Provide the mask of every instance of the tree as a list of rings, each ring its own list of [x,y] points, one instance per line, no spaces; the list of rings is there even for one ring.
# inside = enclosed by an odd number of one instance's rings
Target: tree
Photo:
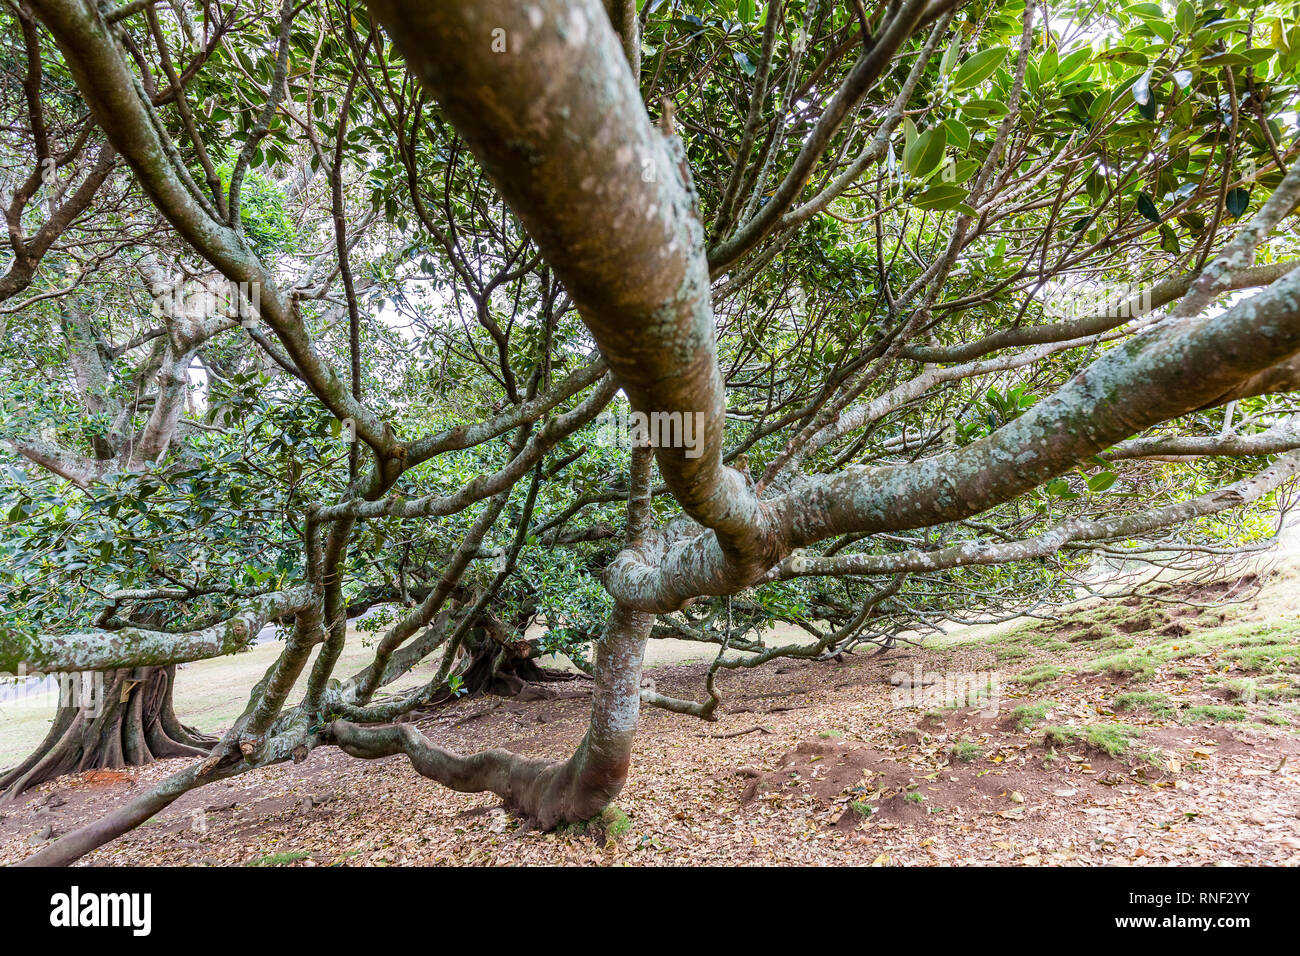
[[[717,707],[716,672],[785,656],[826,657],[983,609],[1060,601],[1093,555],[1224,554],[1262,543],[1300,463],[1290,392],[1300,376],[1300,280],[1285,225],[1300,199],[1293,123],[1300,28],[1273,4],[1202,10],[1190,2],[1091,11],[1033,3],[715,4],[389,0],[247,12],[205,4],[201,18],[130,3],[108,13],[86,0],[32,2],[104,136],[181,243],[226,280],[258,289],[261,314],[247,338],[284,372],[228,397],[240,425],[194,441],[242,453],[148,476],[168,489],[154,515],[171,547],[232,548],[241,570],[210,586],[147,593],[176,623],[164,631],[115,620],[75,635],[13,623],[0,662],[92,670],[177,662],[234,650],[271,617],[293,618],[283,651],[210,755],[125,807],[35,854],[33,862],[67,862],[149,817],[188,789],[332,745],[363,759],[405,752],[422,775],[459,790],[490,791],[544,827],[592,817],[622,789],[642,702],[709,719]],[[452,754],[398,718],[466,691],[494,690],[544,649],[566,653],[593,676],[591,722],[571,758],[557,764],[497,750]],[[260,169],[285,181],[328,179],[303,202],[309,281],[257,241],[242,212]],[[666,633],[719,645],[701,700],[672,700],[640,685],[645,642]],[[387,606],[371,664],[345,681],[334,676],[350,613]],[[215,488],[206,515],[273,515],[245,541],[207,537],[188,481]],[[380,701],[376,691],[430,656],[441,661],[427,684]],[[761,632],[775,619],[804,626],[811,642],[768,647]],[[601,442],[610,411],[637,416],[629,449]],[[60,504],[25,512],[20,534],[38,534]],[[216,147],[238,143],[226,175]],[[547,636],[530,641],[525,626],[542,618]],[[178,73],[177,50],[203,62]],[[340,452],[332,428],[358,442]],[[154,102],[160,76],[172,98]]]

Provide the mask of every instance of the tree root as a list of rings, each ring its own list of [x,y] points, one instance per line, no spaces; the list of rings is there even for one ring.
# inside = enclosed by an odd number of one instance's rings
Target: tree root
[[[129,766],[141,766],[169,757],[205,756],[216,741],[180,723],[172,706],[175,667],[152,667],[111,671],[105,675],[103,698],[93,706],[61,705],[43,742],[23,761],[0,776],[0,802],[12,801],[33,787],[63,775],[95,769],[119,769]]]

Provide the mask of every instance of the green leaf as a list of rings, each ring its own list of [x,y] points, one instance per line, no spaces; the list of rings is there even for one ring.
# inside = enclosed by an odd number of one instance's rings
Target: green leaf
[[[1148,104],[1151,100],[1151,91],[1150,86],[1151,74],[1151,70],[1147,70],[1146,72],[1140,75],[1133,85],[1132,90],[1132,94],[1135,101],[1139,106]]]
[[[1157,35],[1166,43],[1172,43],[1174,36],[1174,28],[1164,20],[1151,18],[1144,21],[1146,25],[1151,31]]]
[[[1118,477],[1112,472],[1101,472],[1091,476],[1087,480],[1087,485],[1091,493],[1098,493],[1103,492],[1113,486]]]
[[[1005,59],[1008,49],[1005,45],[978,52],[963,62],[952,77],[952,90],[962,90],[979,84],[992,75]]]
[[[1182,251],[1177,235],[1171,226],[1167,224],[1162,224],[1160,228],[1160,246],[1162,250],[1171,254],[1178,254]]]
[[[936,126],[918,135],[904,155],[904,170],[917,178],[923,178],[939,166],[946,146],[946,134],[942,126]]]
[[[1230,216],[1235,219],[1240,218],[1246,211],[1249,205],[1250,190],[1243,187],[1238,187],[1229,191],[1225,199],[1225,207]]]
[[[1008,107],[1003,103],[997,100],[976,98],[963,103],[961,107],[962,111],[971,117],[985,117],[1004,116],[1009,112]]]
[[[1237,53],[1228,52],[1214,54],[1204,57],[1201,61],[1203,65],[1210,66],[1243,66],[1251,64],[1251,60],[1245,56]]]
[[[1044,54],[1039,64],[1040,82],[1044,84],[1050,82],[1057,72],[1058,66],[1058,55],[1056,47],[1053,46]]]
[[[940,65],[940,75],[945,76],[950,73],[956,63],[961,50],[963,37],[959,30],[945,53]]]
[[[1068,54],[1065,59],[1061,62],[1057,72],[1058,78],[1062,82],[1073,77],[1077,73],[1083,70],[1087,65],[1092,53],[1091,48],[1086,46]]]
[[[1156,116],[1156,101],[1150,86],[1152,71],[1149,69],[1138,77],[1131,88],[1131,92],[1139,113],[1145,120],[1154,120]]]
[[[963,152],[969,149],[971,138],[969,129],[957,119],[945,119],[941,124],[946,133],[948,142],[957,150]]]
[[[1136,205],[1137,211],[1145,218],[1154,223],[1158,224],[1163,221],[1152,199],[1144,192],[1139,194]]]
[[[1063,500],[1073,500],[1080,496],[1071,489],[1068,482],[1063,478],[1058,477],[1047,483],[1045,490],[1049,495],[1060,498]]]
[[[937,184],[929,188],[911,201],[913,206],[920,209],[949,210],[957,208],[966,197],[967,192],[963,187],[947,184]]]
[[[1155,2],[1142,2],[1124,8],[1126,13],[1133,14],[1143,18],[1156,18],[1164,16],[1164,12],[1160,4]]]

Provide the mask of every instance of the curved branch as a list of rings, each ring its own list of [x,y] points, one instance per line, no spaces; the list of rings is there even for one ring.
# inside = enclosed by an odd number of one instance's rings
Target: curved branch
[[[1134,513],[1102,519],[1072,518],[1041,534],[1026,539],[996,542],[972,541],[929,552],[914,550],[889,554],[855,554],[813,558],[795,557],[786,559],[767,576],[769,581],[824,575],[863,575],[923,572],[978,565],[993,565],[1046,557],[1075,542],[1135,537],[1196,518],[1221,512],[1256,501],[1300,473],[1300,454],[1293,453],[1277,460],[1273,465],[1246,479],[1189,500]]]
[[[130,667],[170,665],[231,654],[247,646],[267,623],[276,618],[301,612],[316,603],[315,591],[310,586],[301,586],[255,598],[250,608],[214,625],[188,632],[167,632],[131,627],[111,631],[99,630],[75,633],[26,635],[12,631],[0,632],[0,669],[14,674],[20,667],[45,672],[96,671]]]

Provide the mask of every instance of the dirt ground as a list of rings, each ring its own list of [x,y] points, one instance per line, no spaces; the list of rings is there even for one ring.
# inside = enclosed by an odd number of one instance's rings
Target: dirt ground
[[[261,678],[284,646],[272,640],[236,654],[180,666],[175,695],[176,709],[186,723],[206,732],[216,733],[228,727],[246,707],[248,690]],[[0,702],[0,769],[17,763],[43,740],[55,712],[55,698],[52,692],[35,699]],[[671,640],[655,640],[647,651],[647,667],[657,667],[712,658],[711,648],[698,642]],[[350,675],[367,666],[373,658],[373,636],[351,626],[335,673]],[[424,684],[436,674],[441,660],[435,654],[389,686],[390,692]],[[786,626],[772,632],[770,639],[786,643],[809,640],[807,633]],[[566,659],[547,657],[540,662],[547,667],[578,672]],[[304,668],[291,699],[304,691],[311,662]]]
[[[628,785],[599,826],[540,833],[506,813],[491,795],[453,793],[417,775],[402,756],[367,763],[321,747],[303,764],[264,769],[190,793],[135,831],[88,856],[87,865],[148,864],[238,865],[805,864],[943,865],[1300,864],[1300,582],[1293,554],[1271,572],[1208,587],[1167,589],[1146,599],[1085,604],[1050,620],[965,632],[920,648],[848,655],[840,662],[785,662],[720,675],[721,717],[711,724],[649,708],[644,714]],[[462,752],[493,746],[558,758],[569,754],[586,727],[587,684],[558,684],[563,699],[517,701],[492,698],[461,701],[417,720],[429,737]],[[0,811],[0,863],[16,861],[186,764],[171,761],[134,771],[98,772],[56,780]],[[647,673],[666,694],[699,695],[706,662],[689,661],[654,667]]]

